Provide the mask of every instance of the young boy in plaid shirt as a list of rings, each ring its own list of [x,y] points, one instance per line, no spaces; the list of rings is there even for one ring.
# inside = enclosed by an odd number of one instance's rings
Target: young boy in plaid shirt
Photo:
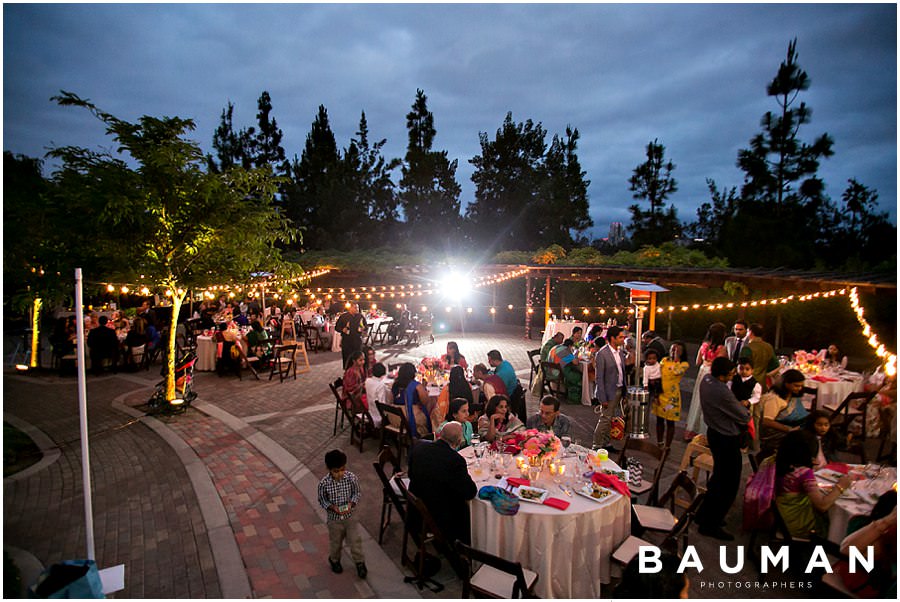
[[[358,577],[365,579],[367,574],[357,522],[353,516],[354,510],[359,501],[360,493],[358,479],[355,474],[346,470],[347,456],[341,451],[336,449],[325,453],[325,463],[329,473],[318,484],[318,501],[327,512],[327,522],[330,546],[328,559],[333,572],[340,573],[344,570],[340,561],[341,551],[344,539],[348,540],[351,557],[356,566]]]

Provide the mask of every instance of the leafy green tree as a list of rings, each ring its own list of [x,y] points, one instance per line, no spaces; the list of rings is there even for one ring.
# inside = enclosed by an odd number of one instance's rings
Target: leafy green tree
[[[697,210],[697,221],[690,224],[688,231],[693,237],[699,241],[699,246],[719,255],[728,256],[732,251],[733,244],[743,247],[743,240],[734,220],[739,204],[736,187],[719,191],[715,181],[711,179],[706,180],[710,195],[710,201],[702,203]]]
[[[406,221],[406,229],[412,241],[418,243],[438,243],[445,247],[451,247],[457,242],[460,223],[460,196],[461,188],[456,180],[457,160],[449,161],[447,151],[434,151],[433,146],[436,133],[433,114],[427,109],[427,97],[419,88],[411,110],[407,115],[408,145],[402,168],[399,199]]]
[[[267,168],[247,170],[235,167],[220,175],[203,170],[206,161],[197,143],[184,137],[196,127],[191,119],[142,116],[137,123],[126,122],[97,108],[94,104],[66,91],[53,98],[61,105],[86,108],[105,125],[122,158],[77,147],[61,147],[49,153],[63,162],[54,176],[58,195],[68,203],[70,214],[92,216],[91,243],[104,260],[103,272],[96,276],[137,283],[139,275],[170,291],[173,321],[168,342],[167,400],[174,399],[175,322],[188,286],[203,286],[229,279],[245,282],[251,272],[270,269],[291,277],[292,268],[281,261],[277,243],[293,236],[288,222],[273,209],[272,201],[278,182]],[[84,240],[80,222],[73,221],[66,233],[74,240]]]
[[[647,160],[635,168],[629,182],[634,199],[647,201],[650,206],[649,211],[644,211],[636,204],[630,206],[632,217],[631,230],[633,243],[638,246],[647,245],[656,245],[672,240],[681,235],[681,225],[678,220],[674,204],[665,209],[665,203],[669,195],[677,191],[677,182],[672,175],[675,165],[670,161],[665,161],[665,147],[655,139],[646,146]]]

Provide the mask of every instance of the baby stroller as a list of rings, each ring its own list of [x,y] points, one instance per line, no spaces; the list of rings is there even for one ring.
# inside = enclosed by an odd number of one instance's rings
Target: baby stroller
[[[156,384],[156,388],[148,403],[148,415],[164,414],[168,415],[179,414],[185,412],[197,395],[193,388],[193,372],[197,357],[193,352],[189,352],[175,364],[175,376],[176,398],[170,402],[166,400],[166,378]],[[161,372],[165,374],[165,366]]]

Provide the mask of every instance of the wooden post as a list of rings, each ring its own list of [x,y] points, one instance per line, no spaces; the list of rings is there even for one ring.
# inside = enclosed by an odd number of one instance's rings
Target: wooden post
[[[525,338],[531,340],[531,321],[532,315],[531,311],[532,307],[531,303],[532,279],[530,276],[526,276],[525,323]]]
[[[774,340],[774,348],[777,349],[781,348],[782,330],[782,313],[779,307],[776,311],[776,328]]]
[[[548,275],[546,279],[545,294],[545,303],[544,320],[545,328],[549,320],[550,312],[550,278]]]
[[[667,335],[666,340],[671,341],[672,339],[672,309],[668,310],[668,314]]]
[[[649,316],[649,323],[648,330],[655,330],[656,303],[657,299],[657,291],[651,291],[650,297]]]
[[[496,312],[496,282],[492,286],[492,307]],[[495,319],[496,313],[491,313],[492,324],[495,324]]]

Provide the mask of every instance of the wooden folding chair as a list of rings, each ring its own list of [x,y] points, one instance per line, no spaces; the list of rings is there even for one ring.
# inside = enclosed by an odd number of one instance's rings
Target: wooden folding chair
[[[823,405],[822,409],[832,412],[829,419],[833,429],[837,428],[842,434],[842,441],[849,441],[854,438],[858,443],[849,446],[848,452],[859,454],[862,463],[866,462],[865,442],[867,437],[866,415],[868,404],[875,395],[876,391],[851,392],[836,408]],[[861,420],[861,433],[850,438],[850,424],[858,416]]]
[[[256,380],[260,380],[258,372],[254,366],[259,365],[259,359],[256,355],[248,356],[244,350],[242,345],[239,341],[235,341],[233,346],[239,350],[240,358],[238,361],[237,374],[242,381],[242,368],[245,367],[252,373]]]
[[[396,445],[398,462],[402,460],[402,456],[404,448],[408,449],[412,442],[408,432],[407,420],[402,410],[402,406],[387,404],[380,402],[375,402],[382,421],[380,432],[381,437],[380,444],[384,448],[386,438],[389,437],[393,439]]]
[[[271,362],[271,370],[269,376],[270,381],[277,372],[282,383],[285,378],[290,377],[293,370],[293,379],[296,379],[296,363],[295,358],[299,344],[295,343],[276,345],[273,349],[273,354]],[[285,323],[291,323],[286,320]]]
[[[653,458],[657,463],[651,477],[642,479],[641,485],[628,484],[629,488],[635,499],[644,493],[648,493],[647,503],[654,506],[658,500],[659,485],[665,463],[669,453],[669,448],[661,447],[649,441],[628,437],[617,461],[620,466],[625,467],[627,463],[627,458],[633,456],[637,453]]]
[[[520,562],[511,561],[472,547],[456,540],[454,545],[457,553],[468,566],[468,571],[464,574],[462,594],[461,598],[468,599],[473,592],[479,597],[505,599],[528,598],[537,598],[533,590],[539,576],[536,572],[523,568]],[[473,562],[478,562],[481,566],[473,572]]]
[[[557,363],[546,361],[541,361],[540,363],[543,382],[543,388],[545,393],[551,394],[564,402],[568,400],[564,374],[561,366]]]
[[[399,475],[395,475],[392,480],[396,484],[407,504],[407,514],[404,523],[404,532],[401,553],[401,561],[404,566],[411,568],[415,572],[413,576],[404,578],[405,583],[414,583],[419,590],[428,587],[430,591],[437,593],[444,589],[443,585],[425,575],[426,546],[431,543],[437,552],[437,545],[443,545],[446,553],[454,552],[434,520],[430,512],[421,500],[409,491]],[[408,557],[408,540],[411,535],[418,549],[416,560]],[[420,519],[418,523],[414,522],[416,518]]]
[[[406,503],[399,488],[392,479],[396,475],[401,472],[399,459],[394,456],[389,446],[383,446],[373,466],[382,484],[383,490],[383,497],[378,540],[380,546],[383,541],[383,536],[390,523],[392,508],[396,509],[402,521],[406,520]],[[386,468],[389,464],[391,468],[391,473],[389,477]]]
[[[540,366],[540,349],[535,349],[527,351],[530,368],[530,373],[528,390],[531,390],[533,380],[539,372]]]

